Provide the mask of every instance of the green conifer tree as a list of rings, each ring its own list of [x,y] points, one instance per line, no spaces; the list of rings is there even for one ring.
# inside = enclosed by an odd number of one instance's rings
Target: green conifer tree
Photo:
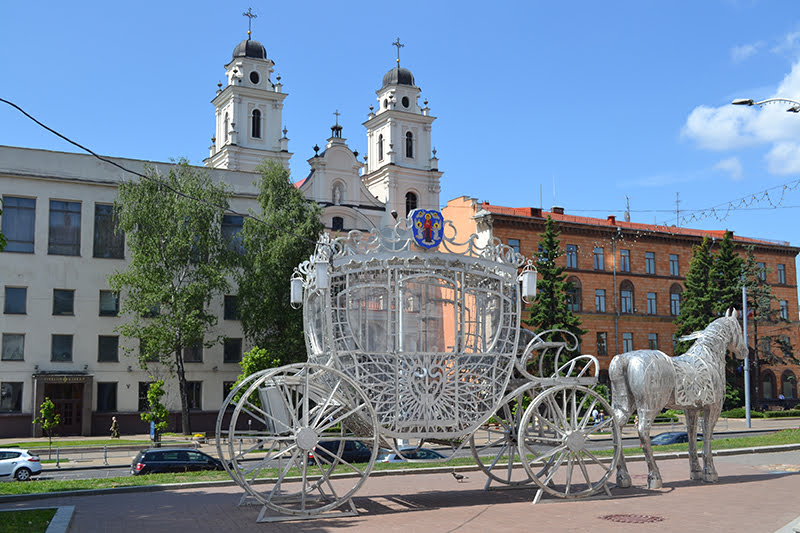
[[[714,259],[710,274],[710,288],[714,311],[718,315],[722,315],[729,309],[736,308],[742,310],[742,286],[743,260],[736,252],[731,231],[726,231],[719,247],[719,251]]]
[[[705,329],[716,316],[710,289],[710,274],[712,266],[712,257],[710,251],[711,240],[705,236],[700,245],[694,246],[692,259],[685,280],[685,289],[682,295],[680,315],[674,320],[677,327],[675,332],[676,338],[693,332]],[[691,346],[691,342],[678,342],[675,348],[675,356],[683,353]]]

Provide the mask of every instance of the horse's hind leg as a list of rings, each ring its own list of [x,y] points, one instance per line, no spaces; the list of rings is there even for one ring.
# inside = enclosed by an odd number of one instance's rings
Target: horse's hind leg
[[[712,448],[713,430],[721,411],[721,405],[711,405],[705,409],[703,421],[703,450],[704,458],[703,481],[710,483],[716,483],[718,480],[718,475],[715,468],[713,460]]]
[[[632,486],[632,481],[625,462],[624,454],[620,452],[620,457],[617,466],[616,485],[620,488],[628,488]],[[630,405],[626,402],[614,403],[613,408],[613,415],[620,430],[626,425],[631,413]]]
[[[700,466],[697,453],[697,432],[698,410],[694,409],[685,409],[688,439],[688,450],[690,466],[690,480],[699,481],[703,479],[703,471]]]
[[[642,409],[638,410],[639,420],[637,429],[648,469],[648,489],[658,489],[662,488],[662,479],[653,454],[650,438],[650,429],[657,413],[658,412],[649,412]]]

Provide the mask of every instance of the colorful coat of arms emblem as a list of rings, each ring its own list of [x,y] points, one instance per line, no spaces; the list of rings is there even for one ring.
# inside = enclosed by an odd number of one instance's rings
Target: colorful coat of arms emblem
[[[411,214],[412,232],[415,242],[421,247],[428,249],[435,248],[441,243],[443,235],[443,218],[441,212],[434,210],[415,209]]]

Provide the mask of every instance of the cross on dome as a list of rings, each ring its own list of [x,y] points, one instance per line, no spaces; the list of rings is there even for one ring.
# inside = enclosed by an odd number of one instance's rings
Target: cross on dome
[[[253,13],[251,7],[248,7],[248,9],[246,12],[242,13],[242,15],[248,17],[248,39],[250,38],[251,34],[251,25],[253,18],[257,18],[257,14]]]
[[[400,48],[404,47],[405,45],[401,43],[399,37],[397,37],[395,42],[392,43],[393,46],[397,47],[397,57],[396,61],[399,68],[400,60]]]

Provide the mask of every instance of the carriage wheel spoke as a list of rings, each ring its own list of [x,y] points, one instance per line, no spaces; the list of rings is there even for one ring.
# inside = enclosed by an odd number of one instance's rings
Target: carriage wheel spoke
[[[316,418],[313,423],[313,426],[318,426],[321,419],[341,385],[341,383],[339,380],[330,392],[325,400],[318,413]]]
[[[573,452],[568,454],[567,464],[566,481],[565,494],[569,495],[571,487],[571,481],[573,470]]]
[[[591,488],[592,486],[592,482],[589,475],[588,471],[582,457],[578,456],[577,458],[579,467],[586,481],[588,486]]]

